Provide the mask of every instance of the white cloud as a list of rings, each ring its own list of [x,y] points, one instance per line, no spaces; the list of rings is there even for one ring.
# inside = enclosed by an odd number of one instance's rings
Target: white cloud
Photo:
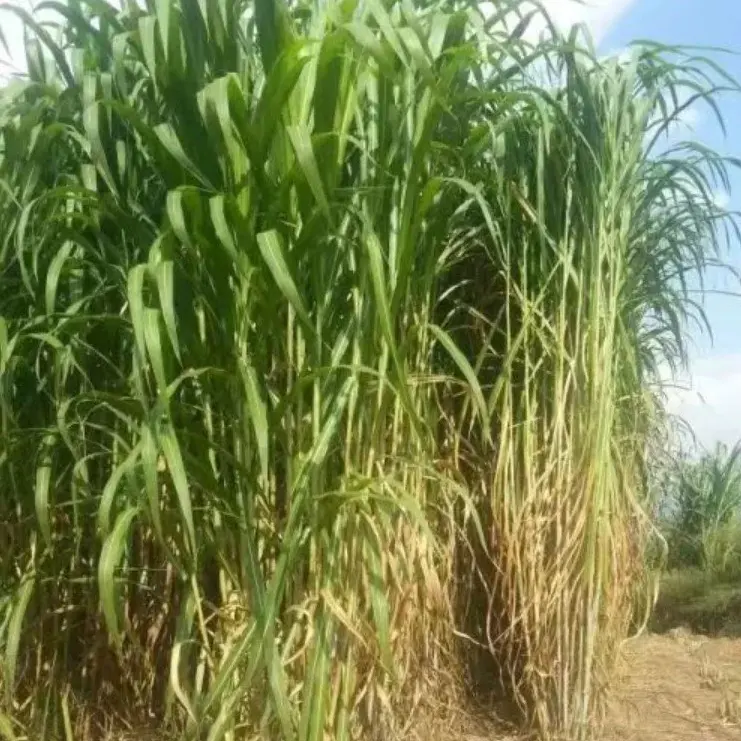
[[[669,412],[678,416],[690,425],[697,439],[698,443],[710,449],[717,441],[732,445],[741,440],[741,353],[710,355],[695,359],[692,364],[691,378],[673,388],[668,389],[667,408]]]
[[[695,137],[699,128],[703,123],[705,118],[704,112],[699,106],[697,102],[689,105],[677,113],[676,117],[668,126],[665,133],[665,137],[669,144],[674,145]],[[679,106],[684,104],[680,101]]]
[[[624,47],[616,51],[610,53],[606,56],[615,61],[621,65],[626,65],[633,61],[635,50],[630,47]]]
[[[23,29],[21,21],[15,16],[6,11],[2,11],[0,18],[0,27],[7,43],[10,56],[7,55],[4,48],[1,52],[2,65],[0,69],[4,74],[10,74],[25,69],[25,60],[23,38]]]
[[[6,77],[12,74],[25,72],[27,68],[24,44],[24,32],[23,23],[17,15],[9,10],[0,8],[0,28],[8,45],[9,57],[4,48],[0,45],[0,77]],[[30,0],[12,0],[7,4],[12,4],[32,13],[34,3]],[[48,19],[54,17],[54,13],[48,9],[40,15],[41,19]],[[39,13],[34,16],[39,19]]]
[[[727,209],[730,203],[730,196],[728,192],[723,190],[719,190],[714,193],[713,200],[716,207],[720,209]]]
[[[702,119],[702,114],[697,105],[690,105],[679,113],[677,117],[677,124],[682,127],[694,131]]]
[[[605,37],[611,28],[636,0],[587,0],[583,4],[572,0],[542,0],[543,5],[553,21],[562,31],[566,31],[576,24],[583,23],[589,28],[596,44],[600,43]]]

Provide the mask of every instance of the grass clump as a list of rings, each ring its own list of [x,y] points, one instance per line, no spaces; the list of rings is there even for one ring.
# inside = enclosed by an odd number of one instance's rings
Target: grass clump
[[[27,28],[28,76],[4,88],[0,105],[0,220],[0,453],[2,728],[46,738],[96,737],[113,715],[188,738],[345,739],[403,737],[424,698],[456,698],[466,667],[486,653],[531,725],[544,734],[587,738],[597,718],[617,647],[627,630],[645,542],[646,450],[662,420],[653,386],[660,363],[682,361],[684,324],[694,313],[686,282],[721,252],[728,220],[713,197],[729,163],[699,145],[661,145],[690,96],[696,103],[729,83],[710,62],[646,44],[626,63],[599,59],[578,34],[528,42],[531,5],[507,2],[486,18],[465,3],[347,2],[307,6],[298,3],[178,0],[138,3],[68,0],[44,24],[16,8]]]
[[[719,634],[735,636],[741,635],[741,622],[738,617],[741,613],[741,590],[737,579],[723,578],[705,573],[691,570],[679,570],[666,573],[662,578],[659,595],[651,621],[652,629],[662,632],[680,626],[687,627],[698,633],[715,635]]]
[[[695,457],[683,458],[674,464],[663,488],[658,520],[668,544],[668,571],[662,575],[660,592],[653,620],[654,628],[661,630],[682,624],[704,633],[737,633],[741,628],[736,619],[741,601],[741,514],[741,471],[739,467],[739,447],[728,449],[720,445],[714,450]]]

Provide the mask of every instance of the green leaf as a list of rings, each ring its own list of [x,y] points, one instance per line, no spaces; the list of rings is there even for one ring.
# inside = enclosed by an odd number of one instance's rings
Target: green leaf
[[[173,426],[167,423],[160,432],[158,436],[174,486],[178,501],[192,561],[194,568],[197,559],[198,543],[196,536],[190,491],[188,479],[179,444]]]
[[[255,167],[263,167],[268,155],[268,149],[279,128],[278,124],[282,121],[285,107],[309,58],[301,55],[303,43],[296,43],[281,53],[276,63],[270,71],[252,118],[252,125],[256,142],[254,153],[255,161],[251,164]]]
[[[160,320],[161,314],[158,309],[147,308],[144,312],[144,337],[148,355],[157,384],[160,399],[165,403],[167,402],[167,392],[168,386],[160,330]]]
[[[444,348],[462,373],[468,384],[473,398],[475,407],[480,417],[484,434],[488,438],[490,438],[490,423],[488,409],[479,381],[473,368],[465,356],[456,345],[450,335],[437,325],[429,324],[429,329]]]
[[[54,314],[56,306],[56,300],[59,280],[64,265],[75,246],[73,242],[67,241],[60,248],[50,264],[49,269],[47,273],[45,295],[45,304],[47,314]]]
[[[135,265],[129,272],[127,284],[127,293],[130,315],[138,353],[143,363],[147,356],[147,352],[145,336],[145,310],[143,294],[145,277],[148,271],[148,264]]]
[[[10,340],[9,338],[7,321],[0,315],[0,378],[4,373],[13,351],[14,347],[17,341],[17,336]]]
[[[182,603],[176,626],[175,642],[170,657],[169,683],[175,696],[187,713],[193,723],[197,722],[196,713],[183,685],[181,677],[181,670],[182,656],[186,652],[188,644],[192,642],[192,628],[196,610],[195,597],[192,590],[188,591]]]
[[[154,132],[160,142],[171,156],[198,182],[200,186],[209,190],[213,191],[217,190],[216,186],[210,182],[206,175],[202,172],[188,155],[185,150],[173,126],[168,123],[163,123],[154,127]]]
[[[158,481],[158,451],[155,438],[149,424],[143,423],[140,429],[141,459],[148,505],[149,514],[156,534],[161,544],[166,544],[161,515],[160,493]]]
[[[366,517],[362,519],[366,536],[363,541],[364,554],[369,583],[371,605],[382,662],[386,672],[393,676],[395,672],[393,655],[390,634],[390,615],[386,587],[387,581],[381,556],[382,550],[380,539],[373,526]]]
[[[315,620],[316,633],[308,665],[303,694],[301,716],[298,735],[299,741],[323,741],[325,732],[325,724],[330,694],[330,669],[332,661],[332,645],[335,633],[334,622],[327,610],[322,605]]]
[[[53,454],[56,441],[56,437],[53,433],[46,435],[40,449],[40,461],[36,468],[36,475],[34,500],[37,520],[44,542],[49,549],[52,545],[51,524],[51,505],[49,500],[51,479],[53,467]]]
[[[111,513],[113,508],[115,497],[118,492],[122,478],[134,469],[141,455],[142,443],[140,440],[132,449],[122,463],[115,467],[111,473],[103,489],[97,515],[97,524],[100,535],[105,540],[110,533]]]
[[[260,252],[273,278],[284,296],[294,309],[301,320],[308,329],[313,331],[312,323],[307,310],[300,296],[297,288],[291,275],[284,257],[280,237],[275,230],[257,234],[257,241]]]
[[[255,0],[254,11],[257,30],[257,37],[265,72],[270,73],[287,40],[287,25],[286,12],[281,0]]]
[[[388,284],[384,271],[382,249],[380,242],[374,232],[366,226],[366,232],[364,240],[367,255],[369,260],[371,281],[382,331],[396,371],[396,388],[413,423],[420,436],[425,435],[420,421],[415,411],[409,394],[406,374],[400,358],[392,323],[391,306],[386,288]]]
[[[390,46],[401,61],[405,62],[406,58],[401,44],[395,29],[395,23],[391,18],[383,4],[378,0],[366,0],[367,6],[377,22],[382,33]]]
[[[0,737],[5,741],[19,741],[13,730],[13,725],[11,719],[5,714],[0,712]]]
[[[96,101],[88,106],[83,113],[83,123],[86,136],[89,142],[92,159],[107,186],[114,194],[118,195],[118,189],[109,164],[103,142],[102,125],[102,115],[104,108]]]
[[[247,398],[247,404],[255,435],[262,474],[262,486],[268,486],[270,471],[269,462],[268,423],[266,406],[262,400],[256,372],[251,365],[245,365],[242,370],[243,380]]]
[[[231,226],[227,218],[225,208],[226,208],[225,197],[222,193],[212,197],[209,201],[209,210],[213,227],[219,241],[235,264],[239,264],[239,256],[236,243],[232,234]]]
[[[288,133],[296,154],[297,159],[307,181],[325,217],[329,220],[331,215],[329,204],[321,178],[312,145],[308,127],[302,124],[287,127]]]
[[[23,623],[36,583],[36,576],[25,576],[16,595],[15,604],[12,610],[5,643],[4,669],[6,702],[11,705],[15,688],[17,663],[23,630]]]
[[[140,510],[137,506],[130,506],[118,516],[112,531],[103,544],[98,565],[98,582],[102,611],[109,634],[114,642],[120,646],[121,642],[121,628],[119,624],[120,600],[116,587],[116,579],[115,572],[120,566],[127,541],[131,534],[131,527]]]
[[[150,76],[156,88],[157,86],[157,56],[156,29],[157,20],[155,15],[146,15],[139,18],[138,24],[139,28],[139,37],[145,62],[148,68]]]
[[[372,55],[385,75],[392,79],[394,75],[394,64],[393,55],[389,52],[388,47],[384,47],[374,34],[372,30],[365,24],[357,21],[353,21],[343,26],[346,30],[360,47]]]
[[[156,0],[156,13],[162,46],[164,53],[164,60],[166,64],[168,60],[168,55],[170,31],[171,0]]]
[[[174,262],[171,260],[163,260],[156,265],[155,272],[159,295],[159,301],[166,330],[177,359],[181,362],[181,353],[178,338],[176,318],[175,313],[174,290]]]

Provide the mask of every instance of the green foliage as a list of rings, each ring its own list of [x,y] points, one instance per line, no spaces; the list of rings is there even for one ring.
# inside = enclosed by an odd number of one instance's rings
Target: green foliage
[[[3,657],[1,732],[24,723],[36,738],[69,736],[71,709],[81,729],[113,712],[209,741],[247,737],[313,740],[404,736],[419,700],[458,691],[450,677],[467,655],[454,636],[464,623],[506,672],[508,688],[540,732],[588,736],[616,650],[629,624],[632,589],[641,572],[647,444],[660,424],[659,401],[649,390],[661,362],[682,362],[684,324],[698,314],[687,283],[718,257],[735,221],[715,205],[715,186],[727,183],[729,162],[697,144],[660,146],[688,100],[709,102],[731,80],[696,54],[644,44],[627,64],[599,59],[578,35],[528,43],[523,3],[501,2],[489,19],[468,3],[332,2],[310,6],[266,0],[151,0],[117,6],[101,0],[43,4],[55,19],[41,24],[17,8],[27,27],[28,76],[3,89],[0,104],[0,528],[0,647]]]
[[[721,574],[730,571],[741,572],[741,447],[737,445],[731,450],[719,444],[714,451],[706,453],[695,459],[681,459],[662,496],[661,511],[662,525],[667,535],[670,555],[669,566],[673,568],[697,568],[708,572]]]
[[[652,621],[653,627],[660,630],[684,625],[701,632],[738,634],[738,622],[736,618],[741,599],[741,449],[738,445],[730,449],[720,444],[713,450],[694,457],[685,456],[671,464],[660,489],[657,517],[659,527],[665,537],[668,550],[667,570],[662,573],[659,593]]]
[[[697,633],[729,635],[738,638],[741,634],[741,622],[739,618],[741,603],[741,589],[738,571],[721,573],[689,568],[671,570],[663,575],[659,594],[651,620],[651,628],[660,632],[678,627],[686,627]]]

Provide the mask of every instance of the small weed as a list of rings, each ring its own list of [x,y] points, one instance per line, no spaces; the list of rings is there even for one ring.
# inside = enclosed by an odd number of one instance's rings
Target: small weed
[[[703,657],[700,669],[701,683],[702,687],[710,689],[717,689],[725,684],[727,681],[723,671],[706,656]]]
[[[721,703],[720,714],[724,723],[736,726],[741,726],[741,692],[734,692],[727,690]]]

